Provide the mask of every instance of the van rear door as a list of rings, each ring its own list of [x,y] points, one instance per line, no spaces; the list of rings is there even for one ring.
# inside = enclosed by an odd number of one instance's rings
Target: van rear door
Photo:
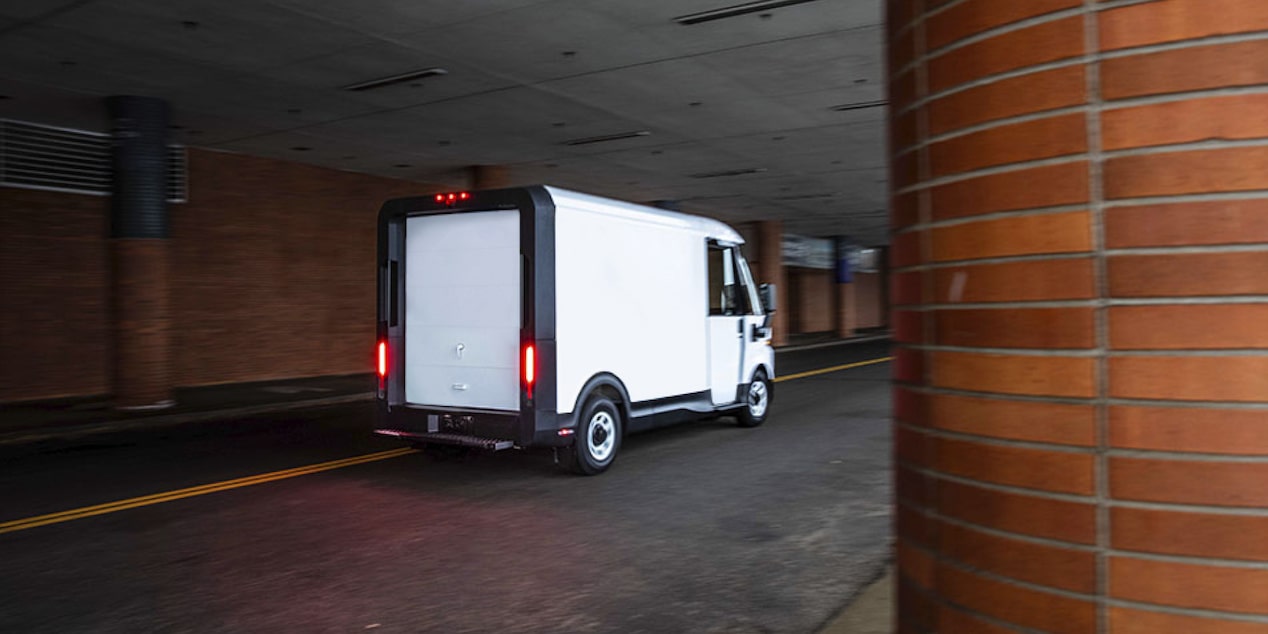
[[[405,334],[405,401],[419,406],[515,411],[519,410],[519,356],[522,302],[521,294],[520,211],[499,210],[416,216],[406,219]]]

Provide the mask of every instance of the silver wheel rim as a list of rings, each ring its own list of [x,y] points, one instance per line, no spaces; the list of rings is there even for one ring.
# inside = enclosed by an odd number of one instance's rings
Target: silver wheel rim
[[[766,385],[764,381],[759,379],[755,379],[750,386],[749,392],[748,405],[749,412],[752,417],[759,419],[763,417],[767,409],[768,403],[768,393]]]
[[[587,426],[586,440],[589,453],[597,462],[603,462],[610,458],[615,447],[616,435],[616,425],[613,416],[605,411],[599,411],[592,416]]]

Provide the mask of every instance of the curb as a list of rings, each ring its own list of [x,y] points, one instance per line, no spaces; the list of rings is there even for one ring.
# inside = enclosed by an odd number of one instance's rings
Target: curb
[[[373,400],[373,391],[356,394],[222,409],[140,417],[128,420],[114,420],[60,428],[24,430],[0,434],[0,446],[15,445],[54,440],[74,440],[94,435],[143,429],[153,429],[214,420],[221,420],[227,417],[245,416]]]

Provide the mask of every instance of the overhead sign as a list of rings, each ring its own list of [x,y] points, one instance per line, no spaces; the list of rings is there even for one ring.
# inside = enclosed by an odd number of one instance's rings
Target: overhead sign
[[[785,233],[782,240],[782,260],[784,265],[818,269],[831,270],[835,268],[834,255],[834,242],[830,239],[815,238]]]

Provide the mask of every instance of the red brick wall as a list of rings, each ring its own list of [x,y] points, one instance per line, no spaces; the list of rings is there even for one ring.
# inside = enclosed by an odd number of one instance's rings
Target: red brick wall
[[[789,283],[797,285],[796,297],[799,304],[795,309],[796,323],[791,325],[793,333],[809,333],[833,331],[835,327],[835,305],[833,272],[820,270],[800,268],[788,268]]]
[[[1026,631],[1175,634],[1268,631],[1268,230],[1268,38],[1268,4],[1260,0],[1162,0],[1140,3],[1075,0],[889,0],[893,261],[896,496],[899,632]]]
[[[107,390],[109,355],[108,305],[108,198],[0,187],[0,384],[0,402],[99,393]]]
[[[189,155],[189,203],[171,205],[169,255],[173,385],[182,386],[369,371],[374,333],[375,230],[378,207],[387,198],[430,192],[432,186],[255,157],[191,149]],[[0,188],[0,363],[0,402],[65,396],[105,394],[111,390],[110,372],[108,198],[6,188]]]
[[[190,150],[190,203],[171,207],[172,311],[174,330],[173,364],[178,386],[369,371],[374,338],[376,219],[380,204],[388,198],[432,192],[426,185],[243,155]]]

